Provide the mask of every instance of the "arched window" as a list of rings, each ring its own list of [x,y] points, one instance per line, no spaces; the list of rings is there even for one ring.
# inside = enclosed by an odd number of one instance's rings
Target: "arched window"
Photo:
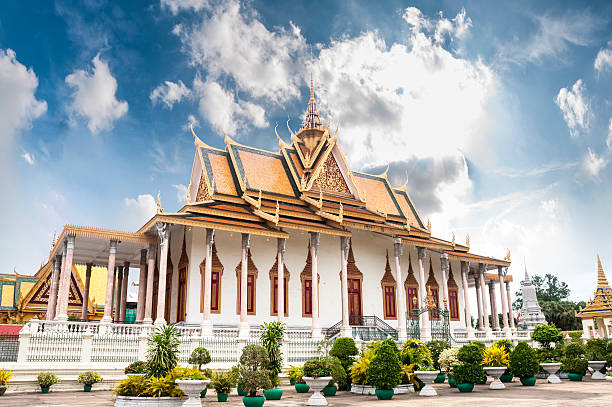
[[[450,319],[456,321],[460,320],[459,308],[458,295],[458,287],[455,281],[453,276],[452,265],[449,265],[449,272],[448,283],[447,283],[449,299],[448,298],[449,304],[449,311]]]
[[[178,270],[178,286],[177,307],[176,322],[186,321],[186,305],[187,283],[187,279],[189,264],[189,260],[186,249],[186,234],[184,234],[181,256],[179,261]]]
[[[258,274],[258,271],[252,260],[250,248],[249,247],[247,255],[247,315],[256,315],[256,282]],[[241,292],[241,277],[242,259],[236,268],[237,288],[237,314],[240,314]]]
[[[356,265],[351,240],[349,240],[349,251],[347,259],[348,306],[349,310],[349,323],[352,325],[363,325],[364,323],[362,316],[363,304],[362,285],[363,275]]]
[[[220,313],[221,301],[221,285],[223,272],[224,268],[219,259],[217,253],[216,244],[213,242],[212,251],[212,261],[211,284],[211,313]],[[205,285],[205,266],[206,258],[200,263],[201,285],[200,312],[203,313],[204,293],[206,288]]]
[[[393,276],[390,266],[389,261],[388,251],[387,250],[386,258],[386,262],[385,271],[381,281],[383,304],[384,319],[388,319],[393,320],[397,319],[396,298],[396,281]]]
[[[312,260],[310,250],[310,243],[308,246],[306,262],[305,266],[300,275],[301,284],[302,288],[302,317],[312,317]],[[318,279],[320,282],[320,275],[318,275]]]
[[[406,307],[408,314],[408,319],[411,319],[413,316],[413,311],[415,307],[419,308],[421,304],[420,303],[418,297],[418,292],[419,286],[414,274],[410,257],[410,252],[409,254],[408,261],[409,265],[407,278],[406,278],[404,283],[404,287],[406,294]]]
[[[430,256],[430,263],[429,274],[428,279],[426,283],[427,291],[427,295],[430,291],[433,298],[433,302],[436,309],[440,309],[439,300],[439,286],[435,278],[434,274],[432,260]],[[430,319],[438,320],[440,319],[440,315],[438,311],[434,310],[435,311],[430,311]]]
[[[270,282],[270,291],[271,295],[270,306],[270,314],[275,317],[278,313],[278,256],[276,256],[276,260],[269,272]],[[289,313],[288,307],[289,305],[288,296],[289,282],[290,274],[285,264],[284,266],[283,280],[284,291],[283,289],[284,299],[284,316],[287,317]]]

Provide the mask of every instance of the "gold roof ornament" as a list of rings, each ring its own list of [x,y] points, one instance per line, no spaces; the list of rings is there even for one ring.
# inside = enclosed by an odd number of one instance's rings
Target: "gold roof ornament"
[[[54,230],[54,234],[53,235],[51,248],[52,250],[55,246],[56,242],[56,230]]]
[[[598,282],[597,287],[600,288],[610,288],[602,266],[599,254],[597,254],[598,272]]]
[[[430,219],[428,219],[427,226],[427,231],[431,233],[431,223]]]
[[[186,192],[186,203],[189,204],[191,203],[191,196],[190,192],[192,183],[191,184],[191,180],[190,179],[189,185]]]
[[[160,193],[159,189],[158,191],[157,198],[157,213],[163,213],[164,211],[164,209],[161,204]]]
[[[431,286],[428,285],[427,288],[427,307],[428,309],[432,309],[436,307],[435,306],[433,295],[431,290]]]
[[[468,247],[469,249],[470,245],[470,236],[468,233],[466,236],[466,247]]]
[[[509,263],[511,260],[511,254],[510,249],[507,249],[507,252],[505,258],[504,256],[504,260],[508,261]]]
[[[452,243],[451,241],[453,248],[455,245],[455,235],[453,231],[452,236]]]

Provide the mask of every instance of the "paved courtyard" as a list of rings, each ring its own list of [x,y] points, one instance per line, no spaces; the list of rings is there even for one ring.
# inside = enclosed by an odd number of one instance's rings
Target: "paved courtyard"
[[[606,381],[565,382],[556,385],[548,384],[543,380],[538,380],[536,387],[525,387],[517,383],[507,384],[508,389],[501,391],[491,391],[484,385],[476,386],[473,393],[461,393],[445,384],[433,385],[439,393],[439,397],[427,398],[412,394],[400,395],[389,401],[378,401],[375,396],[358,396],[350,393],[340,392],[337,396],[328,398],[330,406],[344,407],[367,406],[385,406],[389,407],[410,405],[411,406],[467,406],[471,407],[494,406],[510,406],[514,407],[525,406],[533,407],[552,406],[590,406],[612,406],[612,382]],[[0,397],[0,406],[52,406],[63,407],[92,406],[112,406],[114,401],[111,391],[89,392],[58,392],[46,394],[34,393],[10,394]],[[283,399],[279,401],[266,401],[265,406],[272,407],[288,407],[305,405],[308,394],[298,394],[290,387],[284,387]],[[240,397],[234,393],[224,405],[228,407],[244,406]],[[214,392],[202,401],[202,405],[218,405]]]

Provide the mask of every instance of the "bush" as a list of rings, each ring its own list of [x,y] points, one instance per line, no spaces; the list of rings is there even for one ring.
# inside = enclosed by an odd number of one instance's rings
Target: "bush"
[[[430,354],[432,359],[432,365],[436,370],[440,370],[439,358],[442,352],[443,351],[450,348],[450,344],[444,340],[434,340],[427,342],[426,346],[430,350]]]
[[[91,386],[96,383],[102,382],[103,378],[96,372],[90,370],[83,373],[79,374],[78,378],[78,382],[83,384],[87,386]]]
[[[480,347],[474,343],[471,344],[463,345],[459,350],[457,354],[457,359],[461,362],[465,364],[475,364],[479,365],[482,361],[483,355]]]
[[[321,360],[309,360],[304,363],[303,370],[305,377],[310,377],[314,378],[331,376],[331,365],[327,361]]]
[[[0,386],[7,386],[10,380],[13,376],[13,375],[12,371],[1,368],[0,371]]]
[[[373,357],[371,358],[364,355],[361,358],[357,359],[350,369],[350,374],[351,382],[357,384],[363,385],[368,384],[367,375],[367,371]]]
[[[119,384],[114,387],[114,393],[121,396],[126,396],[137,397],[141,396],[147,392],[147,388],[150,380],[145,377],[141,376],[130,376],[126,379],[121,380]]]
[[[453,368],[453,377],[458,384],[470,383],[472,384],[477,383],[483,380],[486,376],[486,375],[483,369],[479,364],[469,363],[462,363],[464,364],[455,365]]]
[[[290,380],[294,380],[295,383],[305,383],[303,379],[304,374],[303,372],[303,368],[300,366],[291,366],[288,370],[288,375]]]
[[[401,366],[398,357],[398,353],[390,343],[383,343],[376,351],[375,355],[367,370],[367,380],[370,385],[374,386],[378,389],[388,390],[393,389],[396,385],[400,383],[400,378]]]
[[[201,370],[201,366],[207,364],[211,362],[211,357],[209,352],[206,348],[202,347],[196,347],[192,352],[188,360],[188,363],[198,367],[198,370]]]
[[[143,361],[135,361],[130,364],[124,369],[124,373],[127,374],[142,374],[146,373],[147,369],[147,364]]]
[[[457,356],[459,349],[457,348],[449,348],[451,349],[446,349],[441,352],[439,359],[439,365],[442,370],[448,373],[452,372],[453,366],[459,363]]]
[[[231,372],[215,372],[211,382],[211,386],[215,389],[216,393],[230,394],[231,389],[233,382],[233,378]]]
[[[328,385],[331,386],[335,383],[340,387],[347,385],[347,374],[342,365],[340,360],[336,357],[332,356],[329,356],[323,359],[323,361],[330,365],[332,378]]]
[[[76,322],[81,321],[81,317],[75,314],[69,314],[67,320],[69,321]]]
[[[607,360],[608,356],[606,340],[599,338],[595,338],[593,339],[589,339],[586,344],[585,355],[587,360],[596,361],[600,361]]]
[[[495,342],[495,346],[496,345],[503,348],[509,355],[513,349],[514,345],[513,345],[512,341],[511,341],[507,339],[500,339]]]
[[[329,355],[337,357],[340,361],[353,360],[355,356],[359,354],[359,351],[355,344],[353,338],[342,337],[335,340],[330,351]]]
[[[506,349],[494,344],[488,348],[484,350],[483,355],[482,365],[489,367],[508,367],[508,359],[509,355]]]
[[[266,349],[258,345],[248,345],[244,347],[240,360],[238,386],[248,393],[248,397],[255,397],[259,389],[267,389],[271,387],[271,383],[269,373],[265,370],[269,363]]]
[[[564,352],[566,357],[571,358],[581,358],[585,353],[585,348],[583,344],[578,342],[571,342],[566,345],[565,344]]]
[[[285,324],[275,321],[268,323],[264,323],[263,328],[260,335],[260,339],[264,348],[266,349],[269,361],[267,368],[269,372],[272,385],[276,387],[279,383],[278,377],[282,370],[283,363],[281,348],[281,340],[283,339],[285,332]]]
[[[513,375],[517,377],[524,378],[532,377],[539,372],[540,368],[535,351],[525,342],[520,342],[513,351],[510,356],[510,370]]]
[[[585,375],[588,367],[588,361],[578,358],[568,358],[563,358],[561,369],[563,372],[570,373]]]
[[[418,370],[419,367],[425,367],[433,365],[429,348],[422,342],[418,340],[407,340],[402,346],[400,353],[400,360],[403,364],[410,365],[415,365],[415,370]]]
[[[173,325],[159,326],[148,341],[147,360],[147,376],[159,378],[163,377],[169,372],[177,366],[178,362],[179,344],[180,333]]]
[[[572,342],[573,341],[581,341],[582,339],[583,332],[569,332],[568,334]]]
[[[55,374],[51,372],[48,372],[44,371],[39,373],[37,377],[37,381],[40,387],[49,387],[59,382],[59,380]]]
[[[552,324],[545,324],[537,325],[532,332],[531,335],[532,340],[537,342],[543,347],[547,349],[551,348],[553,343],[557,343],[563,341],[563,335],[560,329],[551,323]]]

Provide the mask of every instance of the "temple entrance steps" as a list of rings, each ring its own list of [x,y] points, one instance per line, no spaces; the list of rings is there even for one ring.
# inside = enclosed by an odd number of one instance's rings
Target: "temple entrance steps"
[[[398,331],[376,316],[351,315],[349,318],[349,324],[352,330],[352,337],[358,339],[365,341],[378,340],[383,340],[389,338],[397,340],[398,338]],[[322,331],[327,339],[333,339],[339,336],[343,322],[341,320],[330,327]]]

